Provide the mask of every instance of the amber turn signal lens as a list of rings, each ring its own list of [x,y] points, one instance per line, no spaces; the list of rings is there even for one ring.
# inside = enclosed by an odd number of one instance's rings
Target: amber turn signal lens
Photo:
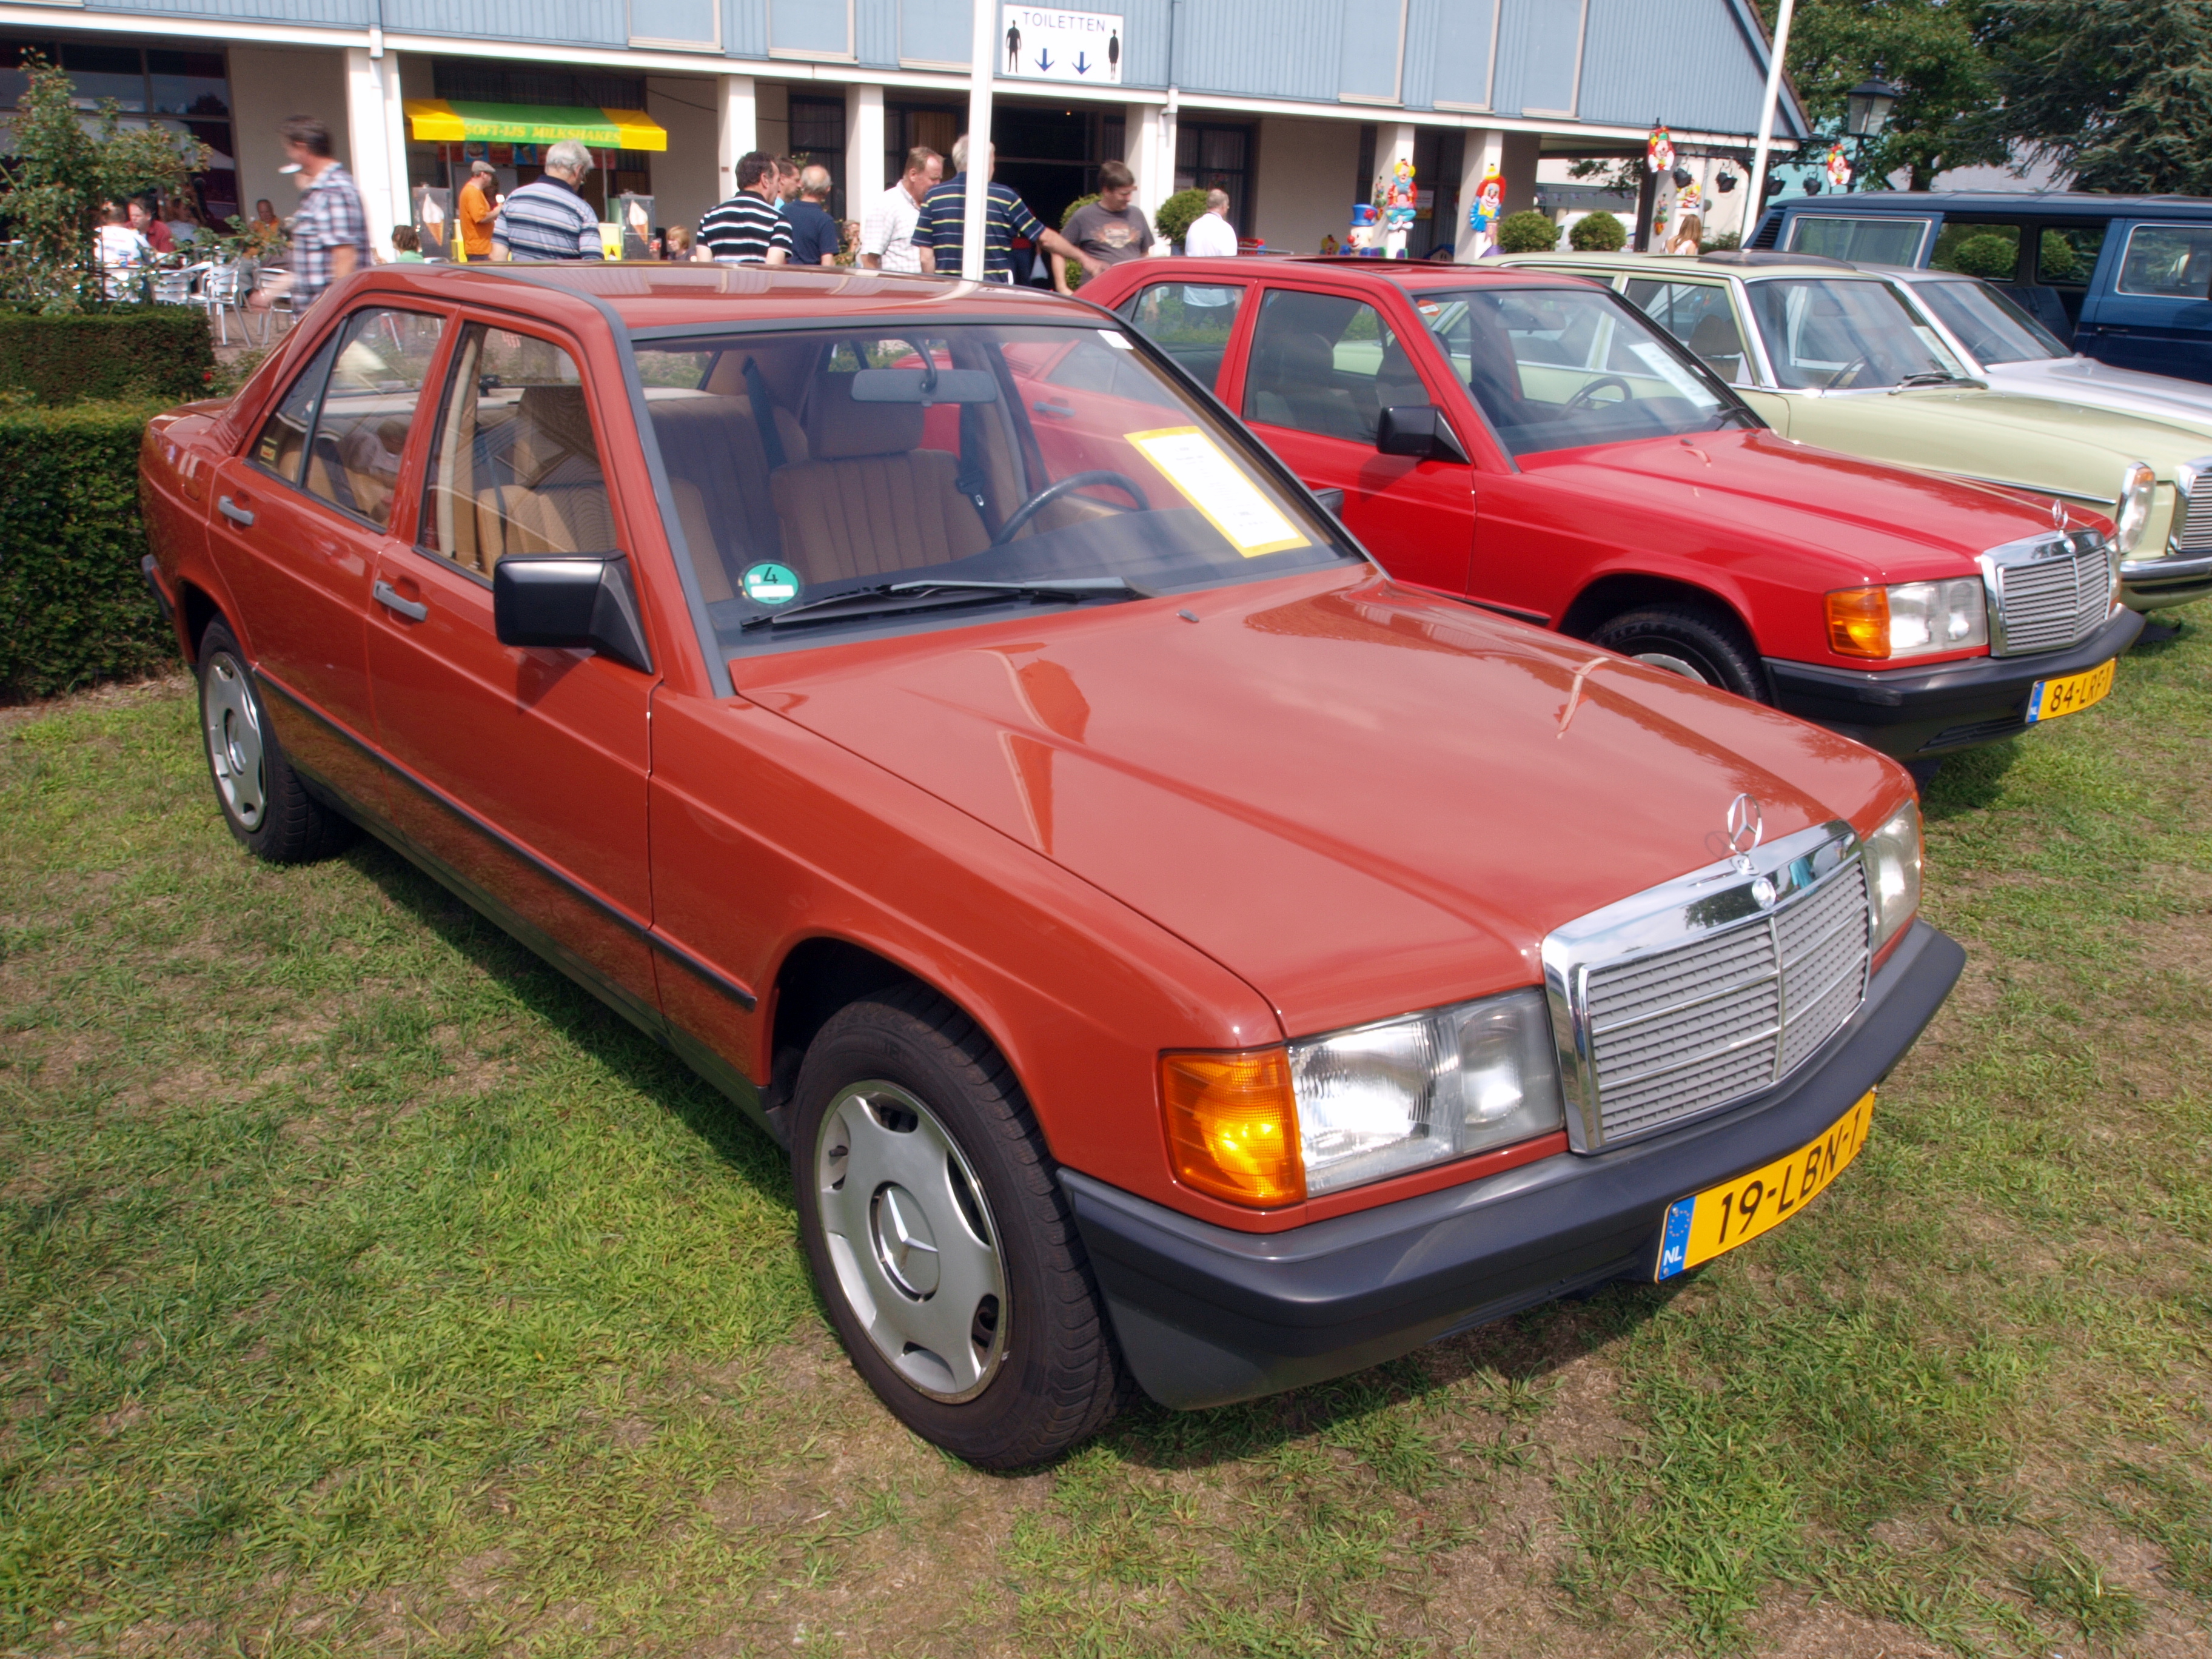
[[[1292,1086],[1285,1050],[1273,1048],[1240,1052],[1170,1052],[1161,1056],[1161,1088],[1169,1145],[1176,1174],[1185,1184],[1210,1195],[1246,1206],[1272,1207],[1303,1200],[1305,1188]]]
[[[1832,592],[1826,596],[1826,614],[1831,649],[1838,654],[1868,659],[1887,659],[1891,653],[1888,595],[1883,587],[1875,586]]]

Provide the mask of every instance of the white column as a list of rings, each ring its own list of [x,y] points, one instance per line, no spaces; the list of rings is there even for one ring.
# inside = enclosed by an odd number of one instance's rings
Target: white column
[[[888,185],[884,177],[885,123],[883,88],[879,84],[851,85],[847,90],[847,142],[844,177],[846,217],[856,221],[864,219],[866,209]]]
[[[1134,201],[1149,222],[1156,222],[1159,206],[1172,191],[1172,156],[1163,159],[1161,149],[1163,112],[1159,105],[1146,102],[1127,106],[1125,115],[1125,161],[1136,178]]]
[[[396,61],[383,53],[380,48],[348,48],[345,52],[348,137],[356,182],[361,193],[371,247],[379,252],[388,251],[391,229],[410,217],[405,203],[404,143],[392,131],[399,113]]]
[[[988,190],[992,171],[992,117],[994,73],[1000,46],[998,0],[973,0],[967,149],[961,276],[970,282],[982,278],[986,265]]]
[[[755,80],[750,76],[722,76],[719,78],[716,201],[726,200],[737,192],[736,166],[742,156],[757,148]]]

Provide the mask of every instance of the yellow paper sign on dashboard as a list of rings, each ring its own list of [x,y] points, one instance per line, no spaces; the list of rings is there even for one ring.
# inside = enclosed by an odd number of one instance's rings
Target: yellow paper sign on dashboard
[[[1245,558],[1311,544],[1206,433],[1194,425],[1128,434],[1127,438]]]

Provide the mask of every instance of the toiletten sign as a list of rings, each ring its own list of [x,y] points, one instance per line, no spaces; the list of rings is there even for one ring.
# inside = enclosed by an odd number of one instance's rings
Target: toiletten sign
[[[1127,45],[1121,15],[1003,3],[999,47],[999,76],[1114,85],[1121,83]]]

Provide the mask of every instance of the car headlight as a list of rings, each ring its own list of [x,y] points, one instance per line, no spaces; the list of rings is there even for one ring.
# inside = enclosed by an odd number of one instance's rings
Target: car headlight
[[[1983,580],[1978,576],[1841,590],[1826,595],[1826,614],[1831,647],[1837,654],[1873,659],[1893,659],[1986,647],[1989,640],[1986,594]]]
[[[1162,1059],[1163,1103],[1176,1174],[1186,1184],[1232,1202],[1264,1207],[1351,1187],[1559,1130],[1565,1122],[1554,1042],[1545,994],[1530,988],[1261,1050],[1234,1054],[1170,1053]]]
[[[1864,849],[1872,911],[1872,950],[1877,952],[1911,923],[1917,911],[1921,894],[1923,860],[1921,814],[1917,802],[1906,801],[1866,840]]]
[[[2123,556],[2131,553],[2142,537],[2154,507],[2156,485],[2155,472],[2148,464],[2138,461],[2129,465],[2124,471],[2121,489],[2115,507],[2115,541]]]

